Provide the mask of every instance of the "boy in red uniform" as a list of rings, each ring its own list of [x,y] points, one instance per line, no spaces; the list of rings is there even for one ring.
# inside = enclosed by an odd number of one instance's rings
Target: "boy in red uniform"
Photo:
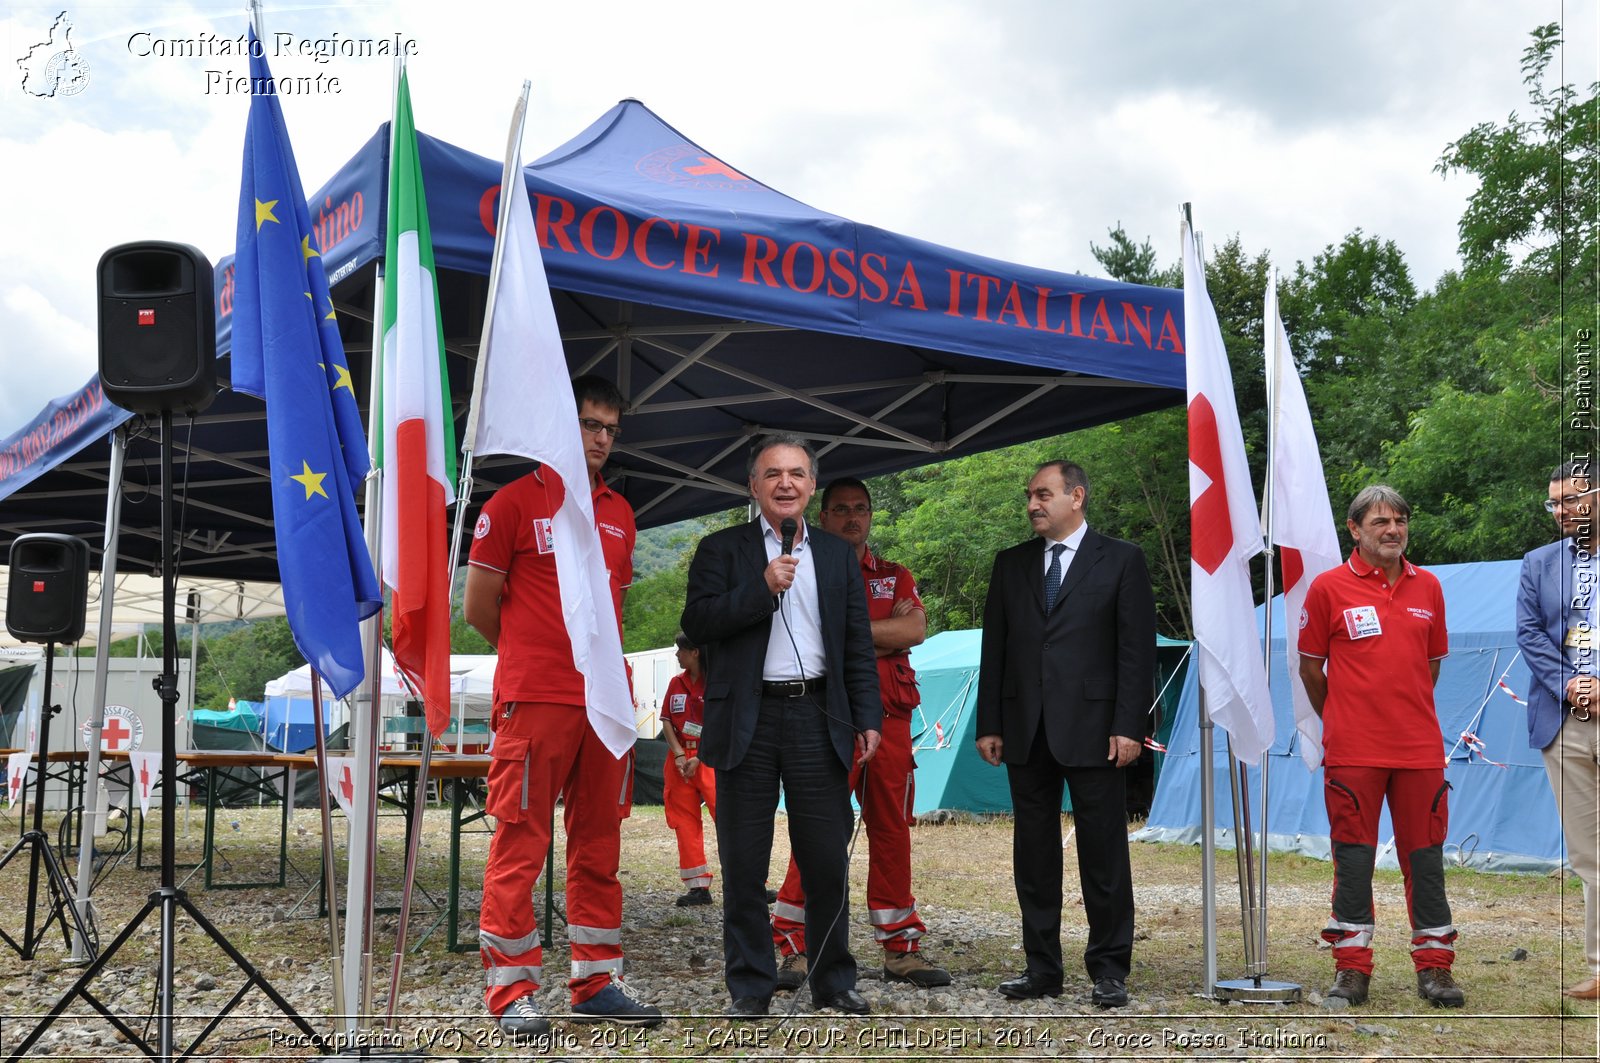
[[[708,905],[712,903],[709,887],[713,877],[705,856],[701,802],[715,821],[716,809],[715,770],[701,763],[697,755],[704,714],[704,679],[698,649],[681,630],[675,638],[677,660],[683,671],[671,680],[662,703],[661,719],[669,753],[664,772],[664,801],[667,824],[677,836],[680,871],[687,892],[674,902],[681,907]]]
[[[914,791],[911,713],[921,700],[908,652],[925,639],[926,615],[911,574],[902,566],[876,557],[866,545],[872,522],[872,502],[864,482],[844,477],[831,482],[822,492],[819,527],[848,541],[859,559],[867,596],[883,706],[883,736],[876,756],[868,768],[856,764],[849,783],[861,805],[869,845],[868,906],[875,937],[884,951],[883,969],[886,980],[908,982],[924,988],[951,984],[948,972],[928,961],[919,950],[918,940],[925,932],[911,889],[911,823]],[[772,915],[773,939],[783,957],[776,982],[779,990],[797,990],[807,975],[804,915],[805,896],[797,866],[792,858]]]
[[[1300,675],[1312,705],[1323,721],[1325,795],[1335,869],[1331,918],[1321,936],[1332,944],[1337,976],[1326,997],[1359,1005],[1367,1000],[1373,965],[1372,938],[1376,926],[1371,888],[1381,807],[1387,799],[1411,921],[1411,952],[1420,997],[1439,1007],[1461,1007],[1465,997],[1451,975],[1457,937],[1445,891],[1442,851],[1448,825],[1444,748],[1432,691],[1448,648],[1444,598],[1437,578],[1405,560],[1410,507],[1394,489],[1377,484],[1360,492],[1351,504],[1346,525],[1356,544],[1346,565],[1323,572],[1310,587],[1300,621]]]
[[[465,617],[499,651],[491,722],[495,731],[486,810],[498,820],[486,866],[480,921],[480,954],[485,970],[485,1000],[503,1032],[518,1036],[547,1034],[550,1025],[533,1002],[542,976],[542,952],[532,895],[546,860],[555,803],[563,796],[567,849],[567,932],[572,954],[569,986],[574,1019],[652,1025],[661,1022],[661,1011],[635,1000],[622,984],[620,853],[620,820],[628,813],[632,756],[614,757],[588,722],[584,678],[573,664],[572,645],[562,622],[552,521],[568,490],[551,468],[539,467],[502,488],[485,503],[475,529],[465,594]],[[572,381],[597,525],[620,629],[623,590],[631,580],[635,526],[631,506],[600,479],[626,403],[613,384],[596,376]]]

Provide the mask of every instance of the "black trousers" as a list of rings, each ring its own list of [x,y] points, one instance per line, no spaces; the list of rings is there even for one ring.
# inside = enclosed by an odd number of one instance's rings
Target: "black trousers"
[[[846,769],[834,749],[822,710],[812,697],[762,699],[754,739],[742,762],[730,769],[717,769],[717,833],[723,882],[723,928],[726,984],[733,999],[771,996],[777,981],[766,893],[780,782],[784,793],[791,846],[806,895],[805,919],[811,991],[822,997],[856,986],[856,964],[848,949],[848,848],[854,822]]]
[[[1060,938],[1063,878],[1061,807],[1064,786],[1070,794],[1075,822],[1074,844],[1089,933],[1083,962],[1091,979],[1110,977],[1125,981],[1129,972],[1134,932],[1134,909],[1126,818],[1124,770],[1113,767],[1063,767],[1051,756],[1041,724],[1025,763],[1007,765],[1015,822],[1013,849],[1014,874],[1022,921],[1027,971],[1044,981],[1059,982],[1064,978]]]

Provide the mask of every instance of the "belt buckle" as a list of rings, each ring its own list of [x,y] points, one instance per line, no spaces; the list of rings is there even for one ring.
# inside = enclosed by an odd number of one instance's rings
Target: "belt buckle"
[[[1586,722],[1592,719],[1594,715],[1587,705],[1580,706],[1575,704],[1570,706],[1569,711],[1569,715],[1573,718],[1581,722]]]
[[[805,682],[802,680],[793,680],[782,683],[783,691],[781,696],[792,699],[804,696],[805,692]]]

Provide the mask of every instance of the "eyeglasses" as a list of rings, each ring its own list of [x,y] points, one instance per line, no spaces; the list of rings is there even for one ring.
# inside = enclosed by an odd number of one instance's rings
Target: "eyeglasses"
[[[1563,496],[1559,499],[1547,499],[1542,503],[1546,511],[1553,514],[1559,504],[1561,508],[1569,510],[1577,506],[1580,500],[1599,491],[1600,486],[1577,494]]]
[[[839,504],[829,507],[828,511],[839,518],[851,516],[862,517],[869,516],[872,511],[870,505],[863,503],[852,506],[843,504]]]
[[[1559,505],[1563,509],[1570,509],[1578,504],[1578,498],[1589,498],[1590,495],[1594,495],[1595,491],[1600,491],[1600,487],[1591,487],[1586,491],[1579,491],[1574,495],[1561,495],[1560,499],[1550,498],[1544,499],[1544,512],[1555,512],[1555,506]]]
[[[603,432],[609,435],[613,441],[620,438],[621,428],[620,424],[608,424],[592,418],[580,418],[579,423],[584,431],[593,435],[598,435]]]

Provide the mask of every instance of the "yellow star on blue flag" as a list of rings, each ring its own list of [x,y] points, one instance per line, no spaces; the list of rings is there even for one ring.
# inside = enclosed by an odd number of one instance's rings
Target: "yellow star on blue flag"
[[[381,596],[353,497],[372,466],[352,380],[332,307],[329,288],[277,95],[252,95],[246,132],[237,231],[232,346],[232,387],[265,400],[279,572],[287,615],[298,650],[326,681],[333,696],[343,697],[358,686],[365,672],[358,622],[381,609]],[[271,79],[266,59],[252,46],[251,78]]]

